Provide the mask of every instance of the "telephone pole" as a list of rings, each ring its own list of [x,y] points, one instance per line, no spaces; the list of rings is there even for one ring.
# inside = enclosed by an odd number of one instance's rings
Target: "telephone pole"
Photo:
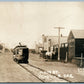
[[[60,61],[60,29],[65,29],[62,27],[55,27],[53,28],[58,29],[58,61]]]

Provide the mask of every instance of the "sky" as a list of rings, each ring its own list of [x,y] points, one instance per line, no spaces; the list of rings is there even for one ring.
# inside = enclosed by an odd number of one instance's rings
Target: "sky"
[[[1,43],[5,43],[5,46],[7,46],[11,48],[15,47],[20,41],[23,44],[27,45],[30,48],[35,48],[35,42],[40,42],[41,40],[41,36],[42,34],[56,36],[58,35],[58,30],[53,27],[63,27],[65,28],[61,30],[61,34],[64,36],[68,36],[69,33],[71,29],[80,29],[78,30],[84,29],[84,2],[71,2],[67,1],[69,2],[0,2],[0,41]]]

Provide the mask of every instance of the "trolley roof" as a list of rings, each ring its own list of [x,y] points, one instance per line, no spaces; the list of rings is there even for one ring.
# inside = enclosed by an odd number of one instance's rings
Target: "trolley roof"
[[[13,49],[26,49],[28,47],[25,45],[21,46],[17,46]]]

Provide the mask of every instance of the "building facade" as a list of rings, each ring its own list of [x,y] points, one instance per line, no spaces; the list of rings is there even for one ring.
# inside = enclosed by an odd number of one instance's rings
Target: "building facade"
[[[84,58],[84,30],[71,30],[68,37],[68,56],[69,60],[73,60],[76,61],[81,59],[81,54],[82,54]]]
[[[42,37],[43,41],[43,45],[44,49],[45,50],[49,52],[52,50],[53,46],[57,45],[58,43],[58,36],[47,36],[43,35]],[[67,36],[64,36],[60,37],[60,47],[62,43],[66,43],[67,41]]]

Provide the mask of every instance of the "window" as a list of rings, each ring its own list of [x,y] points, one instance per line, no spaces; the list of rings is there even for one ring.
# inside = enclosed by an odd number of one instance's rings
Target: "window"
[[[19,55],[22,55],[22,50],[19,50]]]

